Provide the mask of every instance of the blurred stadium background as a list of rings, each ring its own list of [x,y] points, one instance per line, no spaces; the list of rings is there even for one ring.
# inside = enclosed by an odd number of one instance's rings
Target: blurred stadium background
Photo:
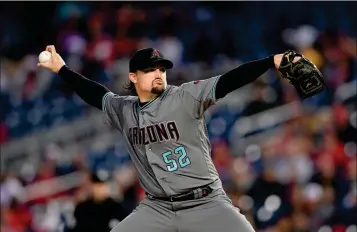
[[[356,2],[131,2],[2,2],[0,7],[2,36],[1,47],[1,119],[0,124],[1,164],[1,231],[24,232],[51,232],[70,225],[75,205],[90,195],[88,174],[99,171],[109,174],[108,189],[130,212],[145,195],[138,185],[128,154],[119,134],[105,123],[101,112],[88,106],[59,78],[48,71],[36,69],[37,55],[49,44],[54,44],[69,66],[88,77],[105,85],[119,94],[127,94],[122,87],[127,78],[129,56],[137,48],[154,46],[175,63],[176,68],[168,73],[168,81],[172,84],[208,77],[227,71],[243,62],[259,58],[291,48],[303,53],[321,69],[327,84],[326,91],[301,103],[293,88],[273,71],[269,71],[255,82],[232,93],[206,114],[208,129],[213,148],[212,156],[227,191],[235,205],[239,207],[259,232],[286,231],[350,232],[357,231],[356,186],[356,146],[357,134],[356,111],[356,39],[357,33]]]

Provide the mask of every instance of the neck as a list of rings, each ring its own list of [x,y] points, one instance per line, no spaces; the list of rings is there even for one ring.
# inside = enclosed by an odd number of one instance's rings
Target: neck
[[[141,104],[142,103],[148,102],[153,100],[158,96],[157,94],[149,93],[138,93],[138,97]]]

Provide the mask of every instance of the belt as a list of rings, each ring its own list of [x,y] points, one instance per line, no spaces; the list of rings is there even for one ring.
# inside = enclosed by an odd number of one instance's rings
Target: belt
[[[190,191],[186,193],[176,195],[168,197],[160,197],[154,196],[148,193],[146,193],[149,199],[155,200],[159,200],[173,202],[184,201],[188,200],[199,199],[207,196],[214,190],[209,186],[205,186],[203,187],[197,188]]]

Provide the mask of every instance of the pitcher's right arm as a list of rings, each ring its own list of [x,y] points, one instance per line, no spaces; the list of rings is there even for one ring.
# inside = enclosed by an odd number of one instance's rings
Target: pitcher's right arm
[[[116,95],[107,88],[99,83],[93,81],[74,71],[67,67],[65,63],[61,57],[56,51],[55,47],[52,45],[46,47],[46,50],[51,53],[51,59],[44,63],[38,63],[38,66],[41,67],[46,68],[58,74],[85,102],[94,107],[105,112],[111,124],[118,128],[119,125],[119,117],[115,117],[121,112],[122,105],[125,97]]]

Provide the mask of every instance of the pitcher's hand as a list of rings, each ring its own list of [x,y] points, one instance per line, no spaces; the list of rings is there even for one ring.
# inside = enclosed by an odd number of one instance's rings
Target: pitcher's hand
[[[54,45],[50,45],[46,47],[46,51],[50,52],[51,54],[51,58],[49,61],[45,62],[40,62],[36,65],[39,67],[46,68],[56,73],[65,65],[65,63],[61,56],[57,53]]]

